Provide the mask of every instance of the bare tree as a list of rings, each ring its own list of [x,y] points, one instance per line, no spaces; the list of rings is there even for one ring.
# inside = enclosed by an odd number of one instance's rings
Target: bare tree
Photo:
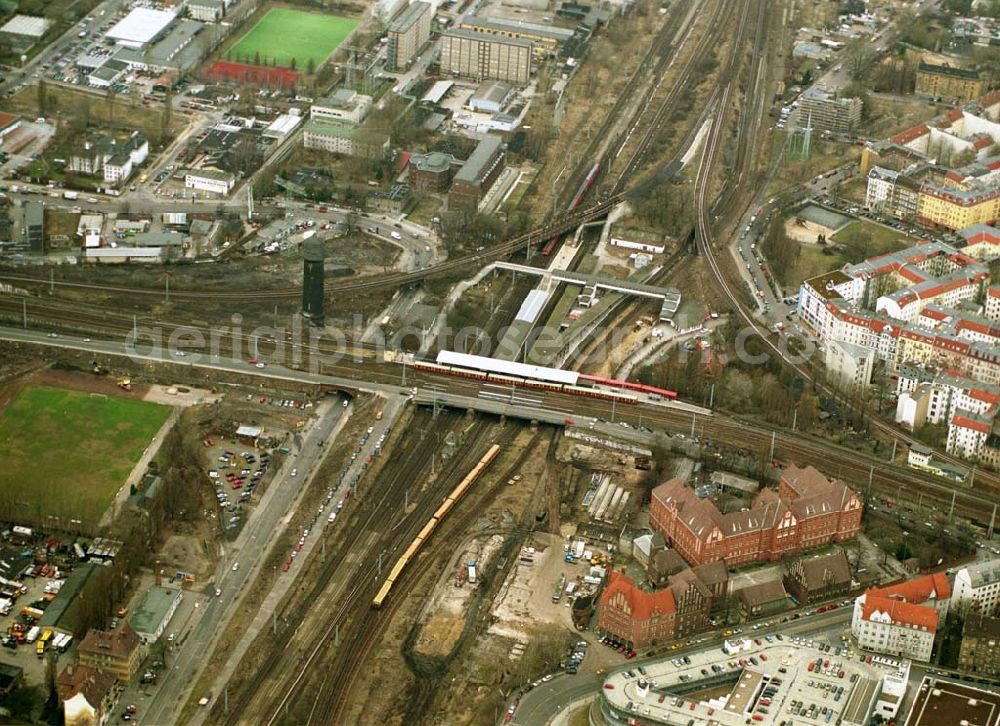
[[[876,52],[873,45],[864,39],[858,39],[846,45],[843,52],[844,58],[853,80],[860,80],[876,58]]]

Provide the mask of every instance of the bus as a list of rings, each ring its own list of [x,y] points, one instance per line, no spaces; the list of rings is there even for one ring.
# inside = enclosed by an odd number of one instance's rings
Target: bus
[[[53,635],[53,631],[47,628],[43,633],[36,644],[37,657],[43,657],[47,646]]]

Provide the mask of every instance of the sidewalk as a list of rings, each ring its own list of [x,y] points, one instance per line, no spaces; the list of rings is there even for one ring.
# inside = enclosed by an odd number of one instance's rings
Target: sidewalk
[[[317,527],[309,536],[288,571],[280,573],[271,590],[262,601],[256,614],[223,667],[216,673],[212,683],[205,686],[206,690],[215,693],[227,683],[241,664],[243,658],[263,629],[270,626],[274,613],[282,601],[296,584],[305,561],[317,547],[322,538],[320,534],[327,530],[329,513],[336,511],[337,504],[341,501],[353,475],[360,475],[364,456],[359,456],[346,470],[342,485],[336,489],[329,505],[321,512],[319,521],[323,522],[322,528],[317,522]],[[398,397],[388,399],[383,408],[383,420],[374,423],[372,437],[390,428],[404,408],[405,402]],[[350,418],[345,416],[341,418],[337,426],[327,439],[328,445],[338,436]],[[190,724],[196,726],[203,724],[208,711],[204,708],[194,716]]]

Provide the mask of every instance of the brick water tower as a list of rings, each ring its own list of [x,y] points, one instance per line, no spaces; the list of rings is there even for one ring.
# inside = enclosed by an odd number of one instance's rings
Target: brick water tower
[[[320,327],[324,325],[324,255],[323,242],[318,238],[313,236],[304,240],[302,247],[304,266],[302,301],[302,314],[312,325]]]

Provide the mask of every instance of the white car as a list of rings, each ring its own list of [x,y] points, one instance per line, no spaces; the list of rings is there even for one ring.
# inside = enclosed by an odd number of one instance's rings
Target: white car
[[[186,353],[183,351],[175,351],[174,355],[177,357],[185,357]]]
[[[232,571],[235,572],[239,569],[239,563],[235,561],[232,567]]]
[[[292,477],[296,477],[297,475],[297,469],[295,468],[293,468],[290,473],[291,478]]]

